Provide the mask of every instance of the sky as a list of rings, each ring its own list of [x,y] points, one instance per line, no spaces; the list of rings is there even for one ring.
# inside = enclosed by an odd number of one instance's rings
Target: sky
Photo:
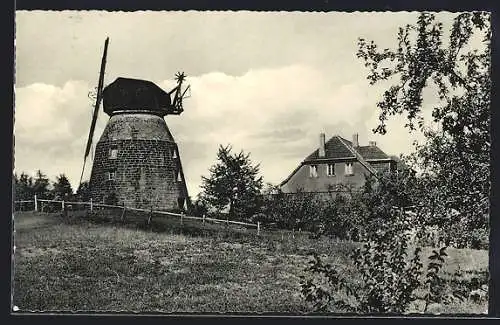
[[[202,175],[207,176],[209,167],[215,163],[218,145],[232,144],[233,150],[249,152],[253,162],[258,163],[265,182],[277,184],[284,180],[303,159],[318,147],[320,133],[325,133],[327,139],[338,134],[350,140],[358,132],[361,146],[373,141],[388,154],[397,155],[411,152],[413,139],[422,140],[421,134],[408,134],[403,116],[394,118],[388,123],[388,133],[382,136],[372,133],[378,122],[377,103],[381,98],[385,85],[371,86],[366,78],[368,70],[356,56],[358,37],[373,40],[381,47],[395,47],[398,27],[416,21],[417,13],[272,12],[145,12],[65,11],[16,11],[15,140],[15,172],[33,175],[39,168],[53,180],[61,173],[66,174],[75,190],[78,185],[94,102],[87,95],[97,83],[105,37],[110,37],[105,78],[105,86],[120,76],[150,80],[169,91],[174,85],[173,76],[178,71],[185,71],[192,96],[184,101],[184,113],[179,116],[166,116],[166,122],[178,145],[189,193],[193,197],[199,193]],[[101,108],[94,138],[97,142],[109,118]],[[441,13],[436,16],[447,25],[455,14]],[[429,115],[433,102],[432,98],[425,102],[424,115]],[[84,178],[89,179],[92,164],[88,161]]]

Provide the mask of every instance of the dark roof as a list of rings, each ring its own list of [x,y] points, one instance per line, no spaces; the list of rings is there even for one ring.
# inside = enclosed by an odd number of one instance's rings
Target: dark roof
[[[358,161],[369,171],[376,176],[376,172],[367,160],[374,159],[391,159],[382,150],[374,145],[370,146],[353,147],[352,142],[339,136],[334,136],[325,143],[325,157],[319,157],[319,149],[317,149],[307,157],[306,157],[303,162],[279,185],[282,186],[289,181],[289,180],[298,170],[304,163],[309,163],[314,162],[319,159],[333,159],[352,158]]]
[[[348,147],[341,142],[347,143],[347,145],[351,146],[351,149],[355,149],[365,160],[390,159],[390,157],[386,154],[378,147],[375,145],[353,147],[352,142],[343,138],[339,136],[334,136],[325,143],[325,156],[320,159],[332,159],[352,158],[356,157]],[[312,161],[320,158],[319,155],[319,150],[318,148],[303,160],[307,162]]]
[[[171,113],[172,109],[170,95],[151,81],[137,79],[125,78],[120,77],[103,89],[103,100],[104,112],[110,115],[116,110],[124,111],[133,110],[150,111],[157,114],[164,115]]]
[[[322,157],[322,159],[337,159],[342,158],[355,157],[351,151],[340,141],[339,136],[334,136],[325,143],[325,157]],[[306,158],[305,161],[310,161],[315,160],[319,158],[319,149],[317,149]],[[352,144],[347,139],[341,139],[350,144]]]
[[[355,148],[360,154],[361,156],[367,160],[378,159],[389,159],[390,157],[386,154],[379,148],[375,145],[372,145],[368,146],[362,146]]]

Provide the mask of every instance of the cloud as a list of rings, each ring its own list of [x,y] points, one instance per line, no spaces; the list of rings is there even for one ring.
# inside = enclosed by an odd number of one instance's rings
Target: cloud
[[[72,185],[75,186],[75,179],[79,178],[77,165],[81,166],[83,155],[84,143],[86,139],[92,111],[91,103],[87,96],[89,88],[85,82],[79,81],[68,81],[61,87],[37,83],[24,87],[16,88],[14,133],[15,137],[15,171],[25,171],[33,173],[39,168],[54,179],[59,173],[66,173],[72,181]]]
[[[243,150],[250,153],[254,163],[260,163],[265,182],[279,183],[291,172],[300,161],[317,147],[318,133],[325,132],[329,138],[337,133],[348,138],[355,132],[360,133],[360,140],[371,138],[370,129],[377,116],[374,107],[378,94],[376,88],[369,88],[363,83],[352,83],[336,86],[341,80],[315,68],[303,65],[292,65],[271,69],[253,69],[240,76],[232,76],[218,71],[189,78],[193,95],[185,101],[185,111],[179,116],[167,116],[166,121],[180,148],[181,157],[190,194],[194,196],[198,193],[202,175],[207,175],[209,167],[215,162],[218,145],[231,144],[235,151]],[[61,87],[37,83],[17,89],[15,133],[16,139],[16,170],[33,172],[39,168],[53,177],[62,172],[66,173],[75,187],[80,176],[83,154],[92,112],[92,103],[87,96],[90,86],[84,81],[69,81]],[[408,148],[400,129],[396,137],[378,139],[389,153],[397,153],[393,149],[400,151]],[[94,139],[97,143],[108,118],[101,110]],[[174,80],[165,80],[156,82],[166,90],[173,88]]]
[[[75,188],[78,184],[92,111],[92,103],[87,96],[88,91],[96,85],[104,38],[111,37],[105,76],[107,84],[119,76],[152,80],[169,91],[176,83],[168,79],[179,69],[187,72],[193,95],[185,102],[185,112],[180,116],[167,116],[166,121],[179,145],[189,191],[193,196],[198,192],[201,178],[215,161],[218,145],[231,143],[235,149],[250,152],[253,160],[261,164],[261,171],[266,181],[280,183],[318,144],[318,133],[325,132],[328,138],[337,133],[349,139],[356,131],[362,144],[374,139],[388,155],[411,151],[411,143],[419,134],[409,135],[404,127],[405,116],[398,116],[388,121],[389,131],[384,137],[370,132],[378,123],[377,101],[381,98],[383,87],[369,86],[366,78],[367,70],[356,56],[358,36],[374,41],[381,47],[395,47],[397,27],[416,22],[417,12],[381,13],[231,12],[104,12],[94,11],[70,12],[25,11],[16,13],[16,65],[15,170],[31,172],[41,169],[53,178],[62,171],[67,174]],[[94,142],[98,140],[109,118],[101,110],[95,132]],[[438,19],[450,25],[454,13],[439,13]],[[424,110],[428,117],[430,105]]]

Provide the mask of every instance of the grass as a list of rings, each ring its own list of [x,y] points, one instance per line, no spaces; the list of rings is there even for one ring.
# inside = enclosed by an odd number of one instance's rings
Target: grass
[[[287,233],[265,231],[259,236],[247,230],[225,231],[208,226],[194,234],[195,225],[184,224],[185,229],[163,222],[150,229],[144,229],[140,222],[127,228],[112,222],[98,224],[78,218],[62,218],[56,214],[52,215],[24,212],[15,214],[15,246],[14,305],[18,306],[20,311],[109,311],[189,313],[240,312],[306,313],[311,310],[300,295],[299,281],[311,253],[316,251],[335,265],[351,265],[348,255],[357,244],[348,242],[309,238],[304,234],[296,234],[294,239]],[[450,250],[446,274],[464,273],[459,276],[464,282],[487,269],[488,251]],[[436,306],[434,311],[443,313],[450,312],[471,313],[484,312],[487,304],[484,299],[480,301],[468,301],[449,306]]]

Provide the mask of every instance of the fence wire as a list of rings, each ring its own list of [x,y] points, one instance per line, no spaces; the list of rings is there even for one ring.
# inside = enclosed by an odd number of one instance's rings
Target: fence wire
[[[224,220],[206,217],[205,215],[201,217],[192,216],[182,213],[177,213],[166,211],[155,210],[152,208],[148,209],[129,207],[122,205],[112,205],[100,203],[88,202],[80,202],[57,200],[40,199],[35,197],[33,200],[22,200],[14,202],[14,211],[35,211],[49,213],[61,212],[64,216],[79,217],[89,217],[101,221],[123,222],[134,223],[143,223],[150,226],[153,222],[164,226],[187,227],[202,226],[207,229],[214,228],[213,225],[217,225],[219,229],[221,225],[229,229],[230,227],[234,230],[255,230],[258,236],[261,231],[261,227],[260,222],[255,224],[229,220]]]

